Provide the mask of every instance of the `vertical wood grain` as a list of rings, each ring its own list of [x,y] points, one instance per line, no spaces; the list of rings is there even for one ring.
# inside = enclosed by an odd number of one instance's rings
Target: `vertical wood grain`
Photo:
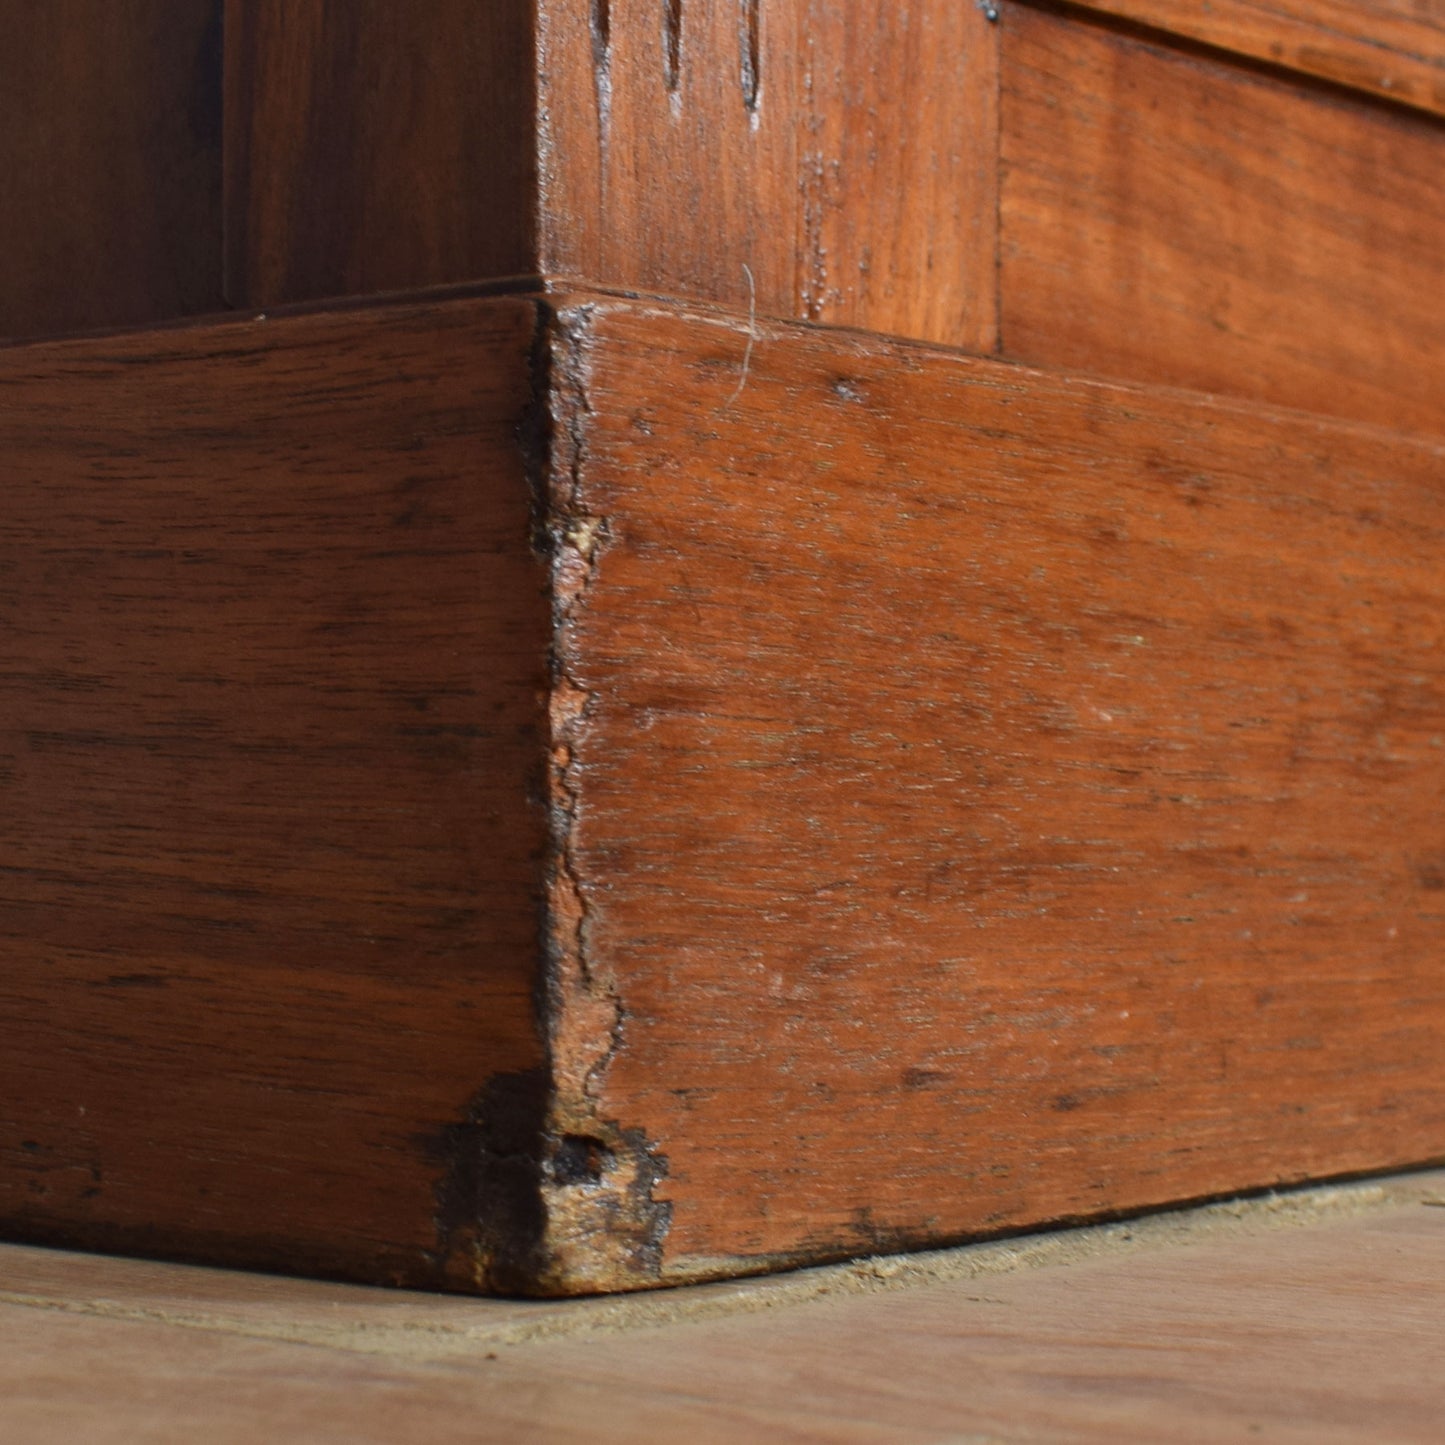
[[[987,350],[994,344],[996,80],[994,29],[973,5],[878,6],[810,0],[675,0],[663,7],[645,0],[551,0],[541,8],[540,70],[543,80],[540,126],[543,271],[632,288],[699,296],[780,316],[851,325]]]
[[[312,0],[229,0],[227,12],[227,279],[232,302],[254,304],[532,272],[756,307],[760,313],[853,325],[987,350],[995,341],[997,83],[994,29],[974,6],[877,7],[854,0],[508,0],[498,7],[443,0],[405,7],[370,0],[341,8]]]
[[[136,323],[217,309],[221,304],[221,0],[5,0],[0,5],[0,338]]]
[[[394,290],[526,273],[535,269],[534,95],[531,0],[347,0],[226,0],[226,283],[229,300],[239,306]]]

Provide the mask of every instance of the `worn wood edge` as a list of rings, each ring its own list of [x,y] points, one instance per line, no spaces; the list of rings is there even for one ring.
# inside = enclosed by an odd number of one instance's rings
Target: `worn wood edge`
[[[538,1172],[542,1226],[517,1269],[489,1270],[486,1287],[520,1295],[558,1297],[688,1286],[829,1265],[860,1257],[857,1247],[806,1245],[778,1254],[668,1256],[666,1244],[671,1208],[664,1198],[667,1163],[641,1124],[603,1118],[597,1104],[608,1068],[625,1041],[628,1008],[617,979],[599,974],[589,955],[586,892],[573,864],[572,830],[583,802],[582,774],[589,695],[576,681],[571,617],[581,607],[608,539],[609,520],[588,508],[589,393],[601,325],[610,314],[696,325],[730,333],[738,354],[737,388],[745,388],[754,351],[773,337],[809,331],[837,339],[840,351],[863,346],[883,364],[967,366],[1019,390],[1035,386],[1066,393],[1081,388],[1123,407],[1133,398],[1173,398],[1197,413],[1288,419],[1328,436],[1362,432],[1441,451],[1440,438],[1185,389],[1116,381],[1005,362],[910,339],[742,315],[708,303],[625,300],[595,291],[557,287],[549,293],[545,320],[548,416],[545,541],[552,569],[554,616],[549,770],[552,837],[546,928],[546,986],[551,1078]],[[1018,1228],[896,1240],[898,1254],[956,1247],[1043,1229],[1074,1228],[1158,1210],[1198,1206],[1233,1195],[1299,1186],[1311,1181],[1295,1177],[1233,1180],[1226,1189],[1186,1199],[1151,1199],[1130,1208],[1045,1216]],[[1381,1160],[1378,1171],[1431,1168],[1445,1159]],[[1313,1182],[1353,1175],[1316,1175]]]
[[[739,388],[745,386],[752,349],[774,336],[802,330],[836,335],[840,347],[864,345],[879,358],[980,367],[1016,386],[1081,387],[1120,398],[1174,394],[1202,411],[1305,417],[1325,433],[1401,434],[1388,429],[1180,390],[1080,378],[992,360],[965,361],[966,354],[927,343],[793,323],[765,323],[705,304],[623,301],[599,292],[559,289],[551,296],[516,298],[535,314],[530,413],[519,438],[533,491],[533,546],[550,570],[552,622],[546,753],[548,833],[539,997],[547,1024],[548,1063],[541,1072],[484,1081],[477,1095],[478,1116],[456,1137],[463,1171],[493,1170],[485,1195],[464,1199],[472,1218],[445,1232],[435,1287],[452,1291],[552,1297],[650,1289],[789,1270],[857,1257],[857,1250],[664,1260],[670,1206],[659,1195],[668,1165],[638,1121],[604,1118],[598,1103],[603,1078],[626,1033],[627,1008],[616,979],[600,976],[589,958],[587,904],[572,860],[572,835],[582,797],[578,761],[589,697],[575,681],[571,620],[592,581],[598,554],[607,541],[607,519],[588,512],[585,482],[590,368],[596,321],[610,311],[689,322],[725,331],[736,346]],[[174,1230],[97,1227],[54,1231],[37,1242],[242,1267],[280,1268],[343,1280],[376,1276],[345,1256],[302,1255],[279,1239],[228,1245],[209,1238],[179,1239]],[[192,317],[173,326],[128,329],[128,335],[155,333],[159,350],[175,332],[207,324]],[[286,316],[349,313],[356,305],[303,303],[285,310]],[[81,353],[106,338],[17,342]],[[457,1172],[453,1161],[438,1182],[438,1207]],[[248,330],[258,318],[231,317],[220,326]],[[1072,1216],[1041,1222],[1055,1227],[1086,1222]],[[415,311],[424,304],[411,297],[396,310]],[[1102,1212],[1089,1220],[1126,1217]]]
[[[1205,49],[1268,71],[1445,118],[1445,56],[1418,55],[1395,44],[1370,38],[1362,16],[1359,32],[1350,32],[1248,0],[1217,0],[1211,5],[1190,4],[1185,0],[1018,0],[1034,8]]]
[[[569,356],[580,390],[574,431],[585,459],[588,417],[592,412],[587,374],[595,348],[594,332],[610,316],[693,325],[725,334],[736,365],[732,378],[746,387],[753,363],[769,343],[792,336],[820,337],[851,357],[863,350],[871,362],[915,370],[935,364],[966,368],[1013,391],[1043,386],[1063,396],[1082,390],[1126,404],[1134,398],[1180,404],[1200,412],[1308,426],[1325,434],[1372,436],[1442,454],[1445,435],[1192,387],[1130,379],[1047,365],[906,336],[826,323],[750,314],[704,300],[609,288],[583,280],[569,281],[550,277],[540,297],[547,311],[546,332]],[[719,423],[726,426],[727,406],[718,408]]]
[[[540,1001],[547,1052],[546,1096],[536,1122],[527,1231],[481,1220],[477,1249],[450,1272],[463,1287],[545,1297],[645,1288],[662,1283],[662,1249],[671,1211],[652,1196],[667,1168],[641,1128],[602,1117],[597,1102],[598,1085],[621,1041],[626,1014],[614,980],[598,974],[588,958],[588,912],[573,856],[572,834],[582,796],[575,763],[590,696],[576,681],[570,630],[573,616],[592,581],[597,553],[606,538],[606,520],[588,514],[582,500],[582,458],[587,402],[581,353],[586,330],[573,311],[542,301],[533,360],[534,436],[527,450],[533,474],[534,547],[550,569],[551,617],[545,760],[548,849],[544,866]]]
[[[403,310],[463,301],[516,296],[532,300],[548,290],[547,277],[529,273],[395,292],[383,292],[288,302],[262,307],[239,307],[120,326],[88,328],[40,335],[0,336],[0,353],[22,348],[72,345],[82,348],[91,343],[131,338],[138,340],[154,336],[158,341],[197,329],[212,329],[320,315],[340,315],[390,309]]]
[[[9,1282],[0,1287],[0,1304],[106,1320],[149,1323],[234,1337],[280,1341],[418,1362],[458,1361],[505,1348],[634,1333],[682,1324],[736,1318],[836,1300],[890,1294],[1042,1269],[1058,1269],[1295,1230],[1324,1228],[1421,1207],[1445,1207],[1445,1171],[1424,1171],[1275,1191],[1137,1215],[1123,1220],[893,1257],[873,1257],[776,1275],[655,1292],[554,1301],[460,1298],[280,1279],[260,1281],[226,1271],[180,1264],[141,1264],[19,1246],[0,1246],[0,1266]]]
[[[538,936],[537,1020],[546,1044],[546,1063],[539,1069],[481,1079],[464,1117],[443,1126],[436,1150],[435,1251],[424,1271],[405,1251],[382,1251],[360,1260],[347,1247],[300,1246],[282,1236],[234,1238],[171,1222],[126,1224],[103,1220],[32,1225],[9,1236],[30,1244],[297,1274],[324,1279],[393,1283],[469,1293],[558,1296],[661,1285],[661,1247],[669,1212],[651,1193],[667,1169],[639,1129],[600,1117],[593,1092],[620,1038],[625,1014],[612,982],[595,976],[587,961],[585,908],[572,865],[570,837],[578,801],[571,754],[588,698],[570,677],[569,616],[588,586],[600,523],[579,509],[581,431],[587,403],[578,368],[579,328],[537,292],[533,277],[502,281],[415,294],[298,303],[249,314],[226,314],[63,337],[19,338],[7,346],[79,365],[108,357],[119,342],[131,362],[168,358],[192,337],[232,348],[239,364],[268,342],[273,329],[317,319],[325,327],[353,324],[358,316],[415,317],[440,306],[491,300],[530,311],[534,330],[527,377],[529,397],[517,440],[531,503],[531,535],[518,537],[548,568],[552,634],[542,756],[548,839],[540,880],[544,903]]]

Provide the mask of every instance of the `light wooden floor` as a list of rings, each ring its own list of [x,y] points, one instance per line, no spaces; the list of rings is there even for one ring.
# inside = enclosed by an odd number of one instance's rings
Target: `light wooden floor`
[[[1445,1171],[1317,1190],[978,1247],[628,1299],[539,1304],[435,1298],[15,1247],[0,1247],[0,1443],[83,1442],[267,1442],[688,1441],[970,1442],[1131,1441],[1445,1442]]]

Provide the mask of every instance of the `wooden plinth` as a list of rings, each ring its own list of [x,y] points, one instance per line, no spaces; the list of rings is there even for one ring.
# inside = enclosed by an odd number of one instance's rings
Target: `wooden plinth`
[[[0,827],[0,1222],[6,1235],[424,1286],[551,1293],[651,1286],[943,1241],[1445,1155],[1445,987],[1437,964],[1445,888],[1442,620],[1445,450],[1438,441],[1184,393],[1050,375],[906,343],[584,292],[444,300],[13,348],[0,355],[0,769],[9,803]]]

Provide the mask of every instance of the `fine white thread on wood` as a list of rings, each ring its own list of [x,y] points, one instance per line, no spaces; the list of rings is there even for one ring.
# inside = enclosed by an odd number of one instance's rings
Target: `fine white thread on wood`
[[[753,350],[756,339],[756,287],[753,274],[749,266],[744,262],[742,269],[748,283],[749,291],[749,306],[748,335],[739,378],[736,388],[725,404],[719,410],[724,413],[729,410],[741,395],[747,383]]]

